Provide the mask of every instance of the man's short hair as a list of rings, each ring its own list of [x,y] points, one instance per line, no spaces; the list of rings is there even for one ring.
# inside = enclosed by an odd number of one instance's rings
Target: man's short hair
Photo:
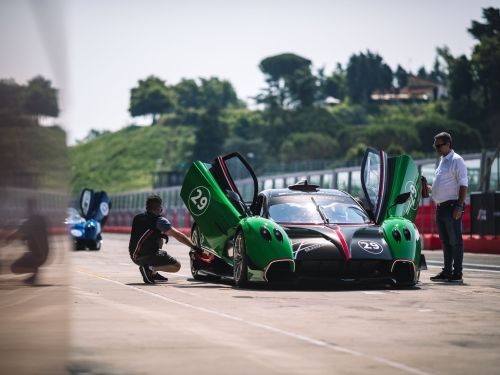
[[[160,208],[162,205],[162,201],[161,197],[155,194],[148,196],[146,203],[146,211],[151,211]]]
[[[434,136],[435,141],[436,140],[440,140],[450,144],[451,147],[452,142],[452,138],[450,134],[446,132],[441,132]]]

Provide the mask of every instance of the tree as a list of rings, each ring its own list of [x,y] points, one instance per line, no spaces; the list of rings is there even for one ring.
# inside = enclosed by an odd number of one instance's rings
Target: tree
[[[191,79],[188,80],[184,79],[172,88],[176,94],[178,99],[177,103],[180,109],[197,109],[215,107],[222,109],[232,106],[235,107],[242,106],[232,85],[229,81],[220,79],[216,77],[212,77],[208,79],[200,78],[199,83],[195,80]]]
[[[319,99],[322,100],[326,99],[328,97],[332,97],[341,100],[345,99],[346,93],[346,73],[341,64],[338,63],[335,69],[330,76],[324,76],[323,70],[319,70],[318,76],[319,78]]]
[[[423,66],[419,68],[417,72],[417,77],[425,79],[428,79],[429,77],[428,73],[427,72],[425,67]]]
[[[22,110],[22,99],[24,88],[11,79],[7,80],[2,79],[0,82],[0,115],[4,115],[11,114],[18,115]]]
[[[472,61],[473,67],[478,77],[479,83],[483,90],[484,101],[487,107],[497,107],[500,100],[500,10],[495,8],[490,7],[483,10],[483,16],[487,22],[483,23],[472,21],[472,26],[467,30],[480,42],[474,48],[472,56]]]
[[[275,104],[282,108],[291,107],[295,106],[299,103],[304,106],[308,106],[314,101],[315,91],[315,79],[311,72],[311,61],[307,59],[292,53],[285,53],[266,58],[261,61],[259,65],[260,70],[265,74],[268,87],[263,95],[257,97],[258,102],[263,103],[271,107]]]
[[[290,99],[290,106],[295,107],[311,107],[314,103],[317,89],[316,82],[316,77],[314,77],[309,68],[302,68],[295,71],[292,76],[288,78],[287,83],[289,89]]]
[[[347,68],[347,84],[349,97],[356,103],[360,103],[365,104],[369,102],[372,93],[376,90],[389,90],[392,86],[393,75],[392,71],[388,65],[384,63],[382,57],[369,51],[366,54],[352,55],[349,60]]]
[[[429,77],[434,80],[440,82],[444,83],[446,79],[447,74],[446,73],[443,69],[442,65],[439,59],[439,56],[436,56],[435,61],[434,59],[433,69],[430,74]]]
[[[152,115],[152,125],[156,124],[160,114],[171,112],[175,107],[175,96],[171,89],[168,88],[163,80],[154,76],[150,76],[144,80],[139,80],[139,86],[131,89],[129,112],[133,117],[147,115]]]
[[[303,133],[293,133],[288,136],[283,143],[280,149],[280,159],[286,162],[301,160],[312,160],[333,158],[335,151],[339,148],[339,144],[333,137],[323,134],[315,132],[307,132]]]
[[[480,40],[484,38],[500,38],[500,10],[492,7],[483,9],[483,16],[486,20],[485,24],[476,21],[472,21],[472,26],[468,29],[469,33],[473,35],[476,39]]]
[[[400,89],[406,86],[408,82],[408,72],[399,65],[398,65],[395,73],[394,74],[397,83],[397,87]]]
[[[459,100],[464,96],[469,102],[471,99],[471,95],[474,88],[474,83],[472,69],[470,62],[464,54],[457,59],[454,60],[449,68],[450,94],[453,100]]]
[[[202,107],[203,103],[203,99],[201,91],[199,86],[194,79],[182,79],[179,83],[172,87],[177,96],[177,103],[180,108],[198,108]]]
[[[237,106],[240,104],[236,93],[232,85],[229,81],[225,80],[221,80],[215,77],[212,77],[208,79],[201,78],[201,86],[200,88],[205,108],[214,107],[221,109],[225,108],[229,106]]]
[[[59,109],[57,97],[57,89],[53,88],[50,81],[45,79],[41,76],[37,76],[29,81],[24,94],[23,108],[25,113],[37,116],[38,117],[42,116],[57,117],[59,114]]]
[[[196,160],[200,160],[208,162],[214,159],[216,156],[221,154],[224,142],[227,136],[227,126],[219,119],[219,108],[213,106],[210,107],[201,115],[200,122],[195,132],[196,138],[195,144],[193,150],[193,158]]]

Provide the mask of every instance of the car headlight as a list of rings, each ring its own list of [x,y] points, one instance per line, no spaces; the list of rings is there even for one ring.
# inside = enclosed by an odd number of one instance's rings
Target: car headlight
[[[269,242],[272,240],[271,234],[269,230],[265,227],[263,225],[260,229],[260,233],[265,240]]]
[[[409,241],[411,240],[411,233],[409,229],[405,227],[403,230],[403,233],[406,240]]]
[[[283,242],[283,234],[279,230],[275,228],[273,231],[274,233],[274,235],[279,242]]]
[[[71,229],[70,232],[72,236],[76,237],[80,237],[84,234],[83,233],[81,230],[77,229]]]
[[[397,242],[400,242],[402,238],[401,235],[401,234],[397,228],[395,228],[392,230],[392,234],[394,238]]]

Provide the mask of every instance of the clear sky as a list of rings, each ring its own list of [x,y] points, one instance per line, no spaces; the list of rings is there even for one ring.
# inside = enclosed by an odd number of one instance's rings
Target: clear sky
[[[39,73],[50,80],[61,92],[61,116],[58,120],[68,133],[68,144],[83,138],[91,128],[117,130],[133,122],[128,113],[130,89],[149,75],[155,75],[174,85],[183,78],[216,77],[229,80],[234,86],[239,97],[251,103],[249,97],[255,96],[264,85],[264,78],[257,66],[263,58],[285,52],[292,52],[312,60],[314,68],[325,67],[328,75],[338,62],[345,66],[350,56],[368,49],[381,55],[393,69],[399,64],[415,72],[421,65],[431,70],[438,46],[448,46],[453,55],[470,54],[474,41],[467,32],[472,20],[482,20],[482,8],[492,6],[500,8],[500,0],[211,0],[67,0],[0,0],[0,78],[12,78],[22,85]]]

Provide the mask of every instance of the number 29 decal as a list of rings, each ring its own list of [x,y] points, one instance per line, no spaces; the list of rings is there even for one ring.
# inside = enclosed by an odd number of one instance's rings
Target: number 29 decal
[[[206,210],[209,205],[210,201],[210,191],[206,187],[202,186],[198,186],[192,190],[188,198],[189,210],[193,216],[198,216],[203,214]]]
[[[382,253],[383,249],[383,248],[379,243],[372,241],[358,241],[358,245],[364,250],[372,254],[378,254]]]

